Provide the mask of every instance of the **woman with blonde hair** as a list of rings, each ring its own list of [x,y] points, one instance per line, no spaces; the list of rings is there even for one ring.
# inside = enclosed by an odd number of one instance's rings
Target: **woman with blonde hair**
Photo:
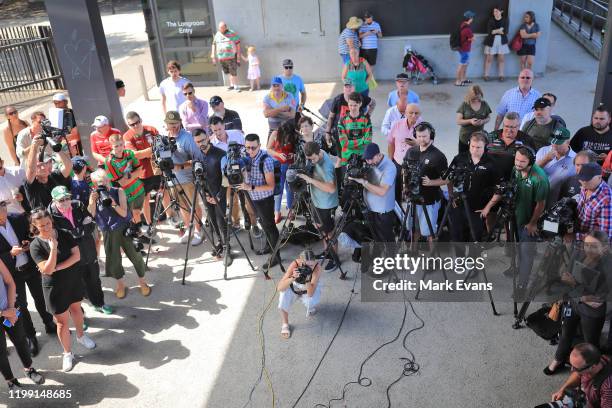
[[[468,90],[462,103],[457,110],[456,123],[460,126],[459,137],[459,143],[458,147],[459,153],[466,152],[469,150],[469,141],[470,135],[474,132],[483,130],[485,124],[489,121],[492,110],[484,99],[483,93],[481,89],[478,85],[473,85]]]

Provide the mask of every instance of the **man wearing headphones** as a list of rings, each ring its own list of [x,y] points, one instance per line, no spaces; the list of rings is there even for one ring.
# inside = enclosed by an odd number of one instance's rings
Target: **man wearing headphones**
[[[433,242],[433,238],[438,228],[437,225],[438,213],[440,208],[442,196],[441,186],[447,183],[442,177],[448,167],[448,163],[444,154],[436,147],[433,144],[435,137],[435,130],[431,124],[427,122],[420,122],[414,129],[414,134],[417,144],[408,150],[407,157],[413,157],[418,158],[420,165],[420,176],[422,183],[420,194],[422,200],[417,207],[417,212],[420,234],[427,237],[429,242]],[[427,212],[431,225],[431,231],[430,229],[423,208],[420,204],[425,204]]]

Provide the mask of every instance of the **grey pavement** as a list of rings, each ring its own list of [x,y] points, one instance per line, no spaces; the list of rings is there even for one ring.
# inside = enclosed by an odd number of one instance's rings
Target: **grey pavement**
[[[392,407],[530,407],[546,401],[566,376],[545,377],[541,371],[553,354],[555,349],[528,329],[513,330],[512,303],[497,302],[501,316],[493,316],[488,303],[414,303],[414,309],[420,319],[408,307],[403,331],[399,332],[405,311],[403,303],[364,303],[359,300],[360,274],[347,251],[339,253],[350,279],[339,281],[337,271],[322,276],[322,299],[317,315],[307,318],[303,307],[296,303],[289,316],[294,329],[290,340],[282,340],[273,281],[264,280],[260,271],[252,271],[241,253],[229,269],[230,280],[223,280],[222,264],[211,260],[208,243],[191,249],[187,270],[187,286],[180,285],[185,247],[179,244],[173,229],[163,225],[160,243],[154,247],[148,280],[154,285],[151,296],[143,299],[137,291],[135,273],[126,260],[127,280],[133,287],[124,301],[114,298],[112,279],[103,278],[106,298],[118,313],[105,317],[85,306],[90,322],[89,333],[99,346],[91,352],[74,346],[80,360],[71,373],[61,373],[60,344],[45,334],[38,336],[42,349],[34,363],[49,377],[43,388],[71,390],[73,397],[65,401],[44,402],[46,406],[225,407],[312,407],[342,396],[344,384],[356,380],[363,360],[385,341],[389,343],[363,365],[363,376],[372,380],[370,387],[353,383],[347,386],[344,400],[330,403],[332,407],[387,407],[387,387],[400,378],[409,354],[401,347],[405,335],[424,321],[424,328],[408,335],[404,342],[420,369],[417,375],[402,377],[388,392]],[[535,88],[557,94],[559,100],[556,112],[565,118],[572,132],[589,122],[598,63],[553,24],[547,76],[536,79]],[[412,88],[421,95],[423,117],[437,127],[436,144],[450,157],[456,153],[457,128],[454,113],[467,89],[454,87],[448,82],[436,86],[427,84]],[[222,95],[228,107],[240,111],[246,131],[266,135],[266,124],[260,110],[264,92],[229,93],[222,88],[197,88],[197,94],[207,99],[214,94]],[[324,100],[340,92],[340,84],[307,84],[310,109],[318,108]],[[145,101],[140,98],[127,108],[139,111],[147,123],[161,126],[160,100]],[[376,143],[383,140],[378,128],[383,115],[386,96],[394,84],[384,82],[373,94],[379,103],[374,116]],[[494,106],[504,91],[515,83],[482,83],[487,101]],[[333,337],[351,296],[343,325],[300,402],[295,404]],[[289,244],[281,250],[285,266],[303,248]],[[6,393],[0,394],[0,403],[16,406],[29,405],[21,401],[9,400]],[[13,349],[9,358],[17,373],[19,363]],[[248,252],[257,266],[265,260]],[[276,280],[282,275],[277,266],[271,273]],[[239,237],[247,245],[247,235],[243,230]],[[41,327],[40,319],[33,312],[36,326]],[[267,370],[260,377],[262,360]],[[39,398],[31,406],[42,406]]]

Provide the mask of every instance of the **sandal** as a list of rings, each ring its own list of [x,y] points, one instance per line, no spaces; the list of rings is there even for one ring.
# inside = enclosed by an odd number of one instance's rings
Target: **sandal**
[[[122,299],[126,297],[126,293],[127,289],[124,285],[122,288],[118,289],[115,290],[115,293],[118,299]]]
[[[142,295],[142,296],[147,297],[150,295],[151,291],[151,287],[146,284],[141,284],[140,287],[140,291]]]
[[[466,79],[462,82],[465,84],[472,84],[473,82],[472,80]]]
[[[284,339],[289,339],[291,336],[291,332],[289,324],[283,324],[281,330],[281,337]]]
[[[504,76],[500,76],[499,79],[500,82],[504,82],[505,81],[505,77]]]
[[[486,82],[487,82],[491,79],[487,76],[483,76],[483,80]]]
[[[463,82],[459,83],[455,83],[454,85],[460,87],[466,86],[467,85]]]

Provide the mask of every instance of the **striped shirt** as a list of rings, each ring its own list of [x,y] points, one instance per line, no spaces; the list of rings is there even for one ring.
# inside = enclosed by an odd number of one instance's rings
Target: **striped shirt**
[[[361,38],[362,43],[361,48],[364,49],[377,49],[378,42],[378,38],[376,34],[368,35]],[[378,22],[373,21],[370,25],[365,23],[360,27],[359,32],[361,33],[368,32],[372,30],[377,32],[381,32],[381,27]]]
[[[217,32],[214,37],[213,41],[216,47],[217,59],[221,61],[226,60],[230,60],[236,58],[237,50],[237,46],[240,42],[240,37],[232,30],[228,29],[225,33]]]
[[[352,154],[362,155],[366,145],[372,143],[372,127],[370,119],[368,116],[361,114],[356,118],[352,118],[349,113],[338,122],[338,133],[341,150],[340,156],[341,158],[341,165],[346,165]]]
[[[538,90],[531,88],[527,94],[524,97],[518,86],[505,92],[501,99],[499,104],[497,107],[497,114],[502,116],[509,112],[517,112],[519,115],[519,120],[533,109],[534,102],[542,95]]]
[[[578,201],[578,217],[579,231],[576,235],[576,239],[583,240],[586,233],[593,230],[598,230],[606,233],[612,240],[612,189],[603,180],[591,195],[587,199],[586,190],[582,187]]]
[[[353,47],[358,49],[360,46],[360,42],[359,38],[358,33],[351,29],[345,28],[341,33],[339,37],[338,48],[338,54],[349,54],[349,47],[347,43],[347,39],[353,39]]]
[[[109,179],[114,182],[118,182],[124,175],[127,167],[131,166],[132,172],[140,167],[140,162],[135,156],[133,150],[124,150],[121,158],[116,157],[111,153],[105,162],[105,168]],[[136,178],[128,184],[122,186],[122,187],[126,194],[128,203],[131,202],[140,196],[144,194],[144,185],[139,178]]]

